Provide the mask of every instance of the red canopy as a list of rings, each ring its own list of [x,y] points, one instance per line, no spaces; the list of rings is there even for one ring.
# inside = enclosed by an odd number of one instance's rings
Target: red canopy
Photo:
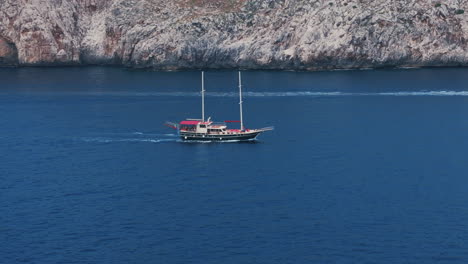
[[[196,125],[200,123],[202,121],[188,120],[183,120],[185,121],[181,121],[180,124],[181,125]]]

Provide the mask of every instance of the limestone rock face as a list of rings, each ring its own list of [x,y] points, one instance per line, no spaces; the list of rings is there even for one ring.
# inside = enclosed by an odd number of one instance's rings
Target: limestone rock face
[[[446,0],[442,1],[420,0],[309,0],[116,0],[0,0],[0,65],[35,65],[98,64],[121,65],[133,67],[152,67],[160,69],[207,68],[294,69],[303,70],[400,66],[439,66],[468,65],[468,0]]]

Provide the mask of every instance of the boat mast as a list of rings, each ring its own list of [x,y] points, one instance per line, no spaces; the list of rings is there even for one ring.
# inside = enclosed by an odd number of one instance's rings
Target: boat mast
[[[204,102],[205,89],[204,88],[204,71],[202,71],[202,92],[201,90],[202,98],[202,122],[204,122],[205,111]]]
[[[239,97],[240,113],[240,128],[242,132],[244,130],[243,119],[242,102],[243,104],[242,97],[242,91],[241,86],[242,88],[241,81],[241,73],[240,71],[238,72],[239,76]]]

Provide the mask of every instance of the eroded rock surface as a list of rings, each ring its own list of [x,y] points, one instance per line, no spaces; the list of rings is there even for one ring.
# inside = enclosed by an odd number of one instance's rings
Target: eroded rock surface
[[[318,69],[402,66],[447,66],[468,64],[467,42],[468,34],[468,0],[446,0],[442,1],[420,0],[350,0],[337,1],[263,0],[31,0],[0,0],[0,65],[15,65],[111,64],[138,67],[153,67],[162,69],[203,68],[300,69],[310,70]]]

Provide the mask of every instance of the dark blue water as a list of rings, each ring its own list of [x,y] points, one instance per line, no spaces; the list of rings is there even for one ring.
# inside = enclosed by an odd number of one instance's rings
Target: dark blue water
[[[172,130],[162,125],[165,120],[175,121],[200,115],[199,72],[167,72],[135,71],[111,68],[0,69],[0,257],[2,263],[307,263],[468,263],[468,69],[438,69],[314,72],[244,72],[245,101],[245,123],[248,128],[275,126],[275,130],[261,135],[257,143],[180,143]],[[206,112],[216,120],[237,119],[236,71],[206,72]]]

